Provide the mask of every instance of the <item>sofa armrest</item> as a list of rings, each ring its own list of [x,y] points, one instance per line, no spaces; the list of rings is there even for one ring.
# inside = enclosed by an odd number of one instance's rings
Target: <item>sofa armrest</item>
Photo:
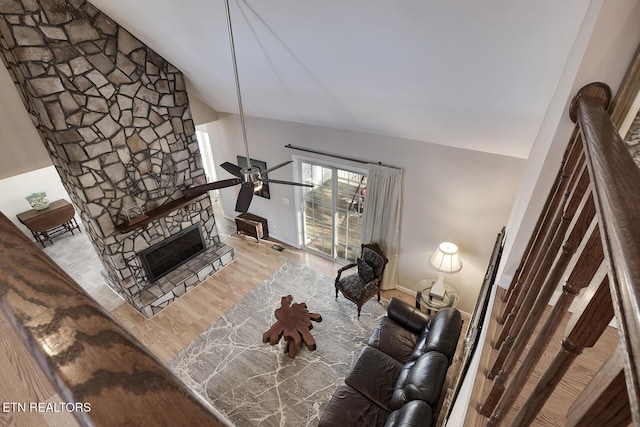
[[[392,412],[387,419],[384,427],[429,427],[433,425],[433,413],[431,407],[426,402],[419,400],[415,400],[407,403],[397,410]]]
[[[430,317],[416,308],[394,297],[391,300],[388,307],[388,317],[402,325],[405,328],[416,334],[420,334],[420,333],[430,319]]]

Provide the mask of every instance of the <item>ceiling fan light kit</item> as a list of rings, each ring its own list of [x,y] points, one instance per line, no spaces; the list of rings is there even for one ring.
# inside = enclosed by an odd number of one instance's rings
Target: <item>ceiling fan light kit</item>
[[[255,192],[260,190],[264,183],[269,183],[313,187],[313,185],[272,179],[266,179],[261,175],[276,170],[293,162],[287,161],[266,170],[262,171],[257,167],[252,167],[248,146],[245,122],[237,65],[231,18],[229,4],[229,0],[224,0],[226,13],[235,83],[244,145],[247,162],[247,168],[242,168],[230,162],[224,162],[220,166],[228,172],[237,178],[222,180],[197,186],[186,188],[182,191],[186,195],[204,194],[209,191],[233,186],[241,183],[241,186],[235,208],[236,212],[247,212]]]

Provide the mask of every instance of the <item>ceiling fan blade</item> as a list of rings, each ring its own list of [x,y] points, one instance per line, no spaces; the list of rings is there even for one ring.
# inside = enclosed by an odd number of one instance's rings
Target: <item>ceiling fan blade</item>
[[[272,171],[284,166],[285,166],[293,162],[292,160],[285,162],[275,166],[267,169],[263,171],[260,172],[264,174],[265,174]]]
[[[235,176],[240,177],[242,176],[241,168],[238,166],[232,163],[228,162],[223,162],[220,166],[224,169],[231,174]]]
[[[246,182],[242,184],[238,197],[235,209],[238,212],[247,212],[253,197],[254,191],[254,187],[252,182]]]
[[[218,181],[196,186],[183,189],[183,194],[188,195],[199,194],[203,194],[209,191],[217,189],[229,187],[238,184],[242,182],[239,178],[232,178],[234,179],[229,179]]]
[[[293,182],[287,181],[270,179],[266,179],[262,178],[262,181],[268,183],[284,184],[289,185],[300,186],[309,187],[313,188],[315,186],[313,184],[309,184]]]

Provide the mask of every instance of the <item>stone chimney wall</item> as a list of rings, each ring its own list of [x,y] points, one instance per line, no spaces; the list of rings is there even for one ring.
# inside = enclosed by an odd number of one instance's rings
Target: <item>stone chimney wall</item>
[[[162,283],[162,289],[148,282],[137,258],[138,252],[195,223],[200,223],[208,251],[224,259],[209,262],[206,276],[199,270],[191,275],[200,280],[233,259],[233,251],[220,244],[209,198],[203,195],[185,207],[176,210],[142,228],[121,234],[116,227],[128,219],[182,197],[181,188],[203,183],[205,179],[182,73],[88,2],[81,0],[0,0],[0,54],[47,149],[67,191],[79,212],[88,235],[104,264],[110,286],[144,314],[150,316],[179,296],[172,289],[187,280],[194,287],[195,278],[186,279],[183,271],[179,284]]]

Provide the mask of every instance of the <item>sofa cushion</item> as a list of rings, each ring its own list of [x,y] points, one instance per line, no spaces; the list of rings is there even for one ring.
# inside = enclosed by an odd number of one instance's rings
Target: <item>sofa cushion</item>
[[[394,391],[394,385],[403,365],[396,360],[384,353],[370,346],[365,346],[356,360],[349,374],[345,379],[345,383],[353,388],[382,408],[390,412],[391,410],[389,406],[392,395]]]
[[[343,293],[346,296],[353,299],[360,299],[364,291],[367,289],[364,287],[366,284],[359,275],[354,273],[345,277],[340,279],[340,280],[336,285]]]
[[[446,375],[449,364],[447,356],[438,352],[433,351],[424,354],[414,361],[406,363],[398,377],[389,407],[393,410],[398,409],[408,402],[414,400],[422,400],[426,402],[434,409],[438,403]]]
[[[372,267],[360,258],[357,258],[356,263],[357,261],[357,266],[358,274],[362,280],[366,283],[372,281],[375,277],[374,271]]]
[[[397,322],[385,316],[377,324],[372,333],[368,342],[369,345],[378,349],[402,363],[409,361],[413,352],[418,339],[417,335],[406,329]]]
[[[377,278],[381,275],[386,263],[384,258],[374,251],[366,247],[362,250],[362,257],[363,261],[372,267],[375,275]]]
[[[433,412],[430,406],[425,402],[421,400],[415,400],[405,404],[398,410],[392,412],[389,416],[385,424],[385,427],[429,427],[433,425]]]
[[[319,427],[334,427],[339,426],[350,427],[373,426],[383,426],[389,414],[389,413],[365,397],[347,384],[342,383],[336,390],[326,408],[325,408],[319,423]]]
[[[433,316],[431,318],[421,333],[416,344],[410,359],[415,360],[423,354],[432,351],[436,351],[442,353],[447,356],[450,365],[451,364],[460,334],[462,326],[462,319],[459,311],[453,308],[449,308],[440,311]]]

